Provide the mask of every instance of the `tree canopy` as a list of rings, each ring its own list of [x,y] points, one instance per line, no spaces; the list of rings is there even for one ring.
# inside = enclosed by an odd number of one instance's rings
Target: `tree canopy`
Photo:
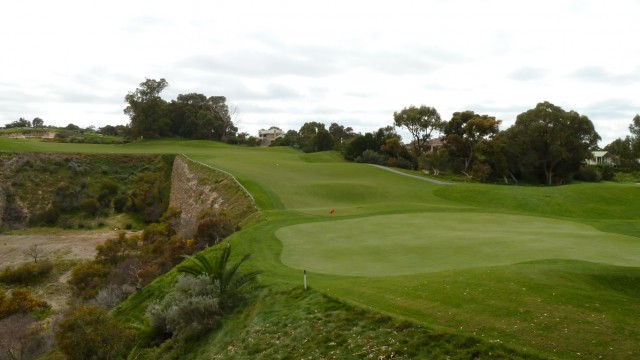
[[[130,118],[130,136],[134,138],[153,138],[169,136],[175,136],[193,139],[225,140],[229,137],[234,136],[238,130],[232,122],[236,111],[228,107],[225,96],[208,96],[198,93],[179,94],[176,99],[168,102],[161,98],[160,94],[170,84],[163,78],[158,80],[146,78],[135,91],[127,93],[124,100],[128,104],[124,111]]]
[[[591,158],[591,149],[595,147],[600,138],[589,118],[574,111],[566,111],[559,107],[548,102],[544,102],[531,109],[517,116],[515,124],[507,130],[505,140],[510,154],[509,158],[516,170],[524,175],[530,175],[541,176],[546,184],[551,185],[568,181],[586,159]]]
[[[418,156],[424,151],[424,147],[434,131],[440,131],[443,125],[439,114],[435,108],[423,105],[418,108],[412,105],[398,112],[393,113],[395,127],[405,127],[413,137],[413,147],[414,155]]]

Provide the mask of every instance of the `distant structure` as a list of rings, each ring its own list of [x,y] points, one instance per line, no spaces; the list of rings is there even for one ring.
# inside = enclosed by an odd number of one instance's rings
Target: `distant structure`
[[[615,162],[613,157],[606,151],[593,151],[592,154],[592,158],[590,159],[586,159],[587,166],[588,165],[601,165],[605,164],[610,165],[615,165]]]
[[[437,151],[442,147],[444,146],[444,142],[443,142],[442,138],[434,138],[428,140],[425,145],[427,153],[428,152],[432,152]]]
[[[275,126],[271,126],[268,130],[263,129],[259,130],[259,138],[261,141],[261,146],[268,146],[272,143],[271,142],[278,138],[285,136],[285,132],[281,129]]]

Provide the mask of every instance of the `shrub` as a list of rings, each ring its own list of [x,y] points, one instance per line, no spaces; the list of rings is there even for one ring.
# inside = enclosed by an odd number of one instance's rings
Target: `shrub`
[[[4,290],[0,290],[0,320],[11,315],[20,313],[24,314],[36,311],[46,310],[50,306],[44,301],[33,297],[32,293],[27,289],[13,289],[7,299],[7,294]]]
[[[212,217],[204,217],[198,224],[197,229],[194,235],[194,239],[196,242],[196,249],[202,249],[217,243],[222,239],[233,233],[233,226],[229,220],[222,215],[218,214],[218,216]]]
[[[362,154],[361,156],[356,159],[357,162],[361,162],[374,164],[381,165],[385,165],[385,156],[376,152],[372,150],[365,150]]]
[[[85,300],[91,299],[97,295],[100,289],[104,287],[107,283],[108,277],[110,271],[109,266],[92,261],[79,264],[72,269],[71,276],[67,283],[71,286],[73,295]]]
[[[31,223],[37,225],[53,225],[57,222],[61,215],[60,210],[56,207],[52,206],[37,214],[31,219]]]
[[[574,179],[584,181],[592,182],[596,182],[601,181],[602,177],[597,167],[591,166],[584,166],[580,168],[580,170],[574,175]]]
[[[53,346],[52,335],[50,330],[37,323],[31,316],[24,314],[17,314],[8,317],[0,321],[0,359],[20,359],[24,360],[37,358]]]
[[[107,239],[105,242],[96,246],[97,253],[96,256],[96,260],[102,263],[110,264],[114,265],[128,257],[136,251],[138,246],[137,237],[132,236],[127,238],[126,232],[122,231],[116,237]]]
[[[125,354],[132,344],[135,334],[111,317],[104,309],[91,305],[80,306],[65,313],[63,320],[59,324],[54,336],[59,348],[70,360],[93,359],[116,359]]]
[[[12,268],[5,268],[0,274],[0,282],[8,284],[29,284],[41,280],[51,272],[53,268],[53,264],[49,261],[42,261],[39,263],[29,263],[18,267],[14,269]]]
[[[609,181],[610,181],[614,180],[615,176],[615,174],[614,167],[610,165],[605,164],[600,166],[600,170],[602,178],[602,180]]]
[[[404,169],[411,170],[414,168],[413,164],[410,160],[400,157],[398,157],[396,161],[396,167]]]
[[[136,288],[131,285],[117,285],[112,283],[105,287],[100,290],[96,296],[92,301],[92,303],[98,306],[108,309],[112,308],[116,306],[134,292],[135,292]]]
[[[172,291],[160,301],[152,302],[147,309],[146,314],[153,328],[167,334],[190,337],[202,334],[212,329],[218,322],[222,315],[222,311],[220,307],[218,290],[219,286],[206,275],[202,275],[194,277],[181,275]]]
[[[97,200],[93,198],[89,198],[84,200],[80,202],[79,207],[83,212],[89,216],[94,217],[95,217],[100,207],[98,202]]]
[[[120,194],[114,198],[113,203],[114,210],[119,213],[121,213],[125,211],[125,210],[129,205],[129,199],[127,195],[125,194]]]

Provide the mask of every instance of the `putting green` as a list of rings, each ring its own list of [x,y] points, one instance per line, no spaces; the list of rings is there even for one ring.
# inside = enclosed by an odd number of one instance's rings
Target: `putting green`
[[[276,234],[284,245],[281,260],[284,264],[293,268],[328,274],[363,276],[387,276],[432,272],[454,269],[504,265],[543,259],[570,259],[626,266],[640,266],[640,239],[624,235],[601,232],[590,226],[573,222],[528,216],[479,213],[419,213],[376,216],[353,219],[293,225],[279,229]]]

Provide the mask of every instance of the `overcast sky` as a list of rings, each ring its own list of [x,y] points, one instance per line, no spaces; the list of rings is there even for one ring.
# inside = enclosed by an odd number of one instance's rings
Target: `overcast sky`
[[[640,0],[512,1],[469,0],[437,1],[301,1],[135,1],[56,1],[22,0],[3,3],[0,13],[0,125],[24,118],[42,117],[46,125],[64,126],[71,123],[84,127],[126,124],[124,96],[146,78],[165,78],[170,85],[162,94],[167,101],[187,92],[226,96],[230,104],[238,108],[238,128],[256,136],[258,130],[272,125],[297,130],[306,121],[335,122],[365,133],[393,123],[393,112],[413,104],[435,107],[446,121],[454,111],[471,110],[503,120],[502,130],[513,124],[517,115],[546,100],[589,117],[603,139],[601,146],[628,134],[628,125],[640,109]]]

